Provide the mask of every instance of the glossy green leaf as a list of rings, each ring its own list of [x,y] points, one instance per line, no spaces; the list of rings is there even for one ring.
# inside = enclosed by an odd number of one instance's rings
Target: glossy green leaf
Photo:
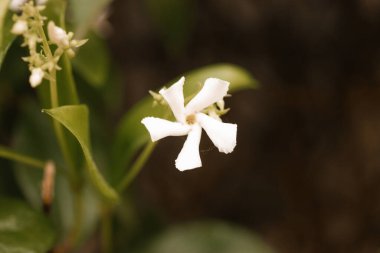
[[[9,0],[0,0],[0,69],[7,51],[9,48],[15,37],[10,31],[12,27],[13,23],[12,17],[13,13],[8,9]]]
[[[273,253],[273,250],[267,245],[257,236],[249,231],[241,228],[237,226],[233,226],[225,223],[217,222],[197,222],[174,227],[165,232],[153,240],[151,244],[138,253],[162,253],[171,252],[192,253],[196,253],[200,252],[205,253],[259,253]]]
[[[110,57],[108,53],[107,48],[104,41],[100,37],[93,33],[89,33],[87,38],[89,39],[85,45],[81,47],[76,56],[73,60],[73,65],[76,71],[90,84],[94,86],[101,86],[105,84],[109,71],[110,61]]]
[[[94,185],[104,197],[112,201],[118,201],[118,194],[110,187],[101,174],[96,165],[93,158],[91,152],[89,136],[89,115],[87,106],[83,105],[70,105],[68,106],[63,106],[51,109],[46,109],[42,111],[46,113],[59,122],[67,129],[73,134],[78,141],[83,151],[87,164],[86,169],[87,167],[90,178]]]
[[[19,109],[20,110],[19,117],[20,119],[14,132],[13,143],[13,148],[17,151],[45,161],[48,160],[53,160],[58,167],[56,175],[54,200],[52,206],[52,211],[50,215],[58,228],[62,237],[71,230],[77,214],[74,205],[75,193],[72,192],[72,188],[68,182],[65,165],[56,141],[53,130],[51,119],[42,114],[34,100],[29,101],[25,101]],[[42,204],[41,201],[41,182],[43,171],[41,170],[32,169],[26,165],[13,162],[15,174],[18,184],[24,196],[34,208],[40,208]],[[97,198],[97,193],[93,187],[87,183],[82,185],[83,193],[83,215],[84,219],[81,225],[81,232],[82,238],[86,238],[91,229],[93,229],[97,221],[99,204]],[[69,132],[68,132],[75,141],[75,137]]]
[[[34,210],[20,200],[4,198],[0,198],[0,252],[34,253],[46,253],[53,245],[55,238],[55,232],[52,226],[47,219],[40,213]]]
[[[111,154],[113,163],[112,170],[113,179],[117,184],[117,179],[121,177],[126,167],[134,155],[149,139],[149,135],[145,128],[141,123],[142,117],[151,116],[163,118],[167,118],[171,113],[168,107],[158,106],[153,107],[153,98],[149,95],[137,104],[126,114],[122,120],[117,133],[114,146]],[[190,97],[196,94],[200,89],[207,78],[214,77],[229,81],[230,83],[230,87],[229,92],[232,93],[239,90],[256,88],[257,84],[251,75],[245,70],[236,66],[228,64],[220,64],[206,67],[185,74],[186,79],[184,87],[184,93],[185,97]],[[169,86],[179,79],[176,79],[166,85]]]

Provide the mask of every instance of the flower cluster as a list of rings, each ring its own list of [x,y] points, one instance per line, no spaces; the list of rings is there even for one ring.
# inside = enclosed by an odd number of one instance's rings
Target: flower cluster
[[[60,70],[58,63],[61,56],[66,52],[68,56],[74,56],[75,54],[74,49],[84,44],[88,40],[73,40],[74,33],[70,32],[68,33],[63,29],[55,25],[53,21],[49,21],[48,26],[48,33],[49,41],[47,41],[43,28],[46,17],[42,16],[39,12],[45,9],[44,0],[37,1],[37,6],[32,1],[28,2],[21,0],[14,0],[10,2],[9,8],[15,11],[21,11],[19,14],[15,14],[13,18],[15,22],[12,27],[11,32],[17,35],[22,35],[24,39],[23,47],[28,47],[29,52],[29,56],[23,58],[23,60],[29,63],[29,69],[31,73],[29,80],[32,87],[36,87],[42,82],[43,78],[48,78],[51,71]],[[52,53],[49,44],[52,44],[56,46],[54,53]],[[42,45],[43,51],[39,50]]]
[[[11,0],[9,4],[9,9],[10,9],[15,12],[18,12],[22,10],[22,6],[29,0]],[[37,0],[35,1],[37,5],[45,5],[47,1],[48,0]]]
[[[211,140],[220,152],[227,153],[232,152],[236,145],[237,125],[228,123],[222,123],[219,116],[227,112],[224,108],[223,98],[228,94],[229,82],[214,78],[208,78],[199,92],[185,107],[184,103],[183,88],[185,78],[183,77],[168,89],[164,88],[158,92],[168,104],[173,112],[176,122],[172,122],[167,120],[153,117],[146,117],[141,121],[149,131],[152,141],[156,141],[168,136],[180,136],[187,135],[186,141],[175,162],[176,168],[182,171],[196,168],[202,166],[199,150],[202,128],[204,129]],[[159,94],[155,94],[155,98]]]

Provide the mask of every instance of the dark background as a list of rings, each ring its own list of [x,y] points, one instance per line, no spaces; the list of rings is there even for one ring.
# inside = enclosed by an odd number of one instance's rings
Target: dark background
[[[223,120],[239,124],[237,149],[230,155],[220,154],[204,134],[201,143],[203,168],[180,174],[175,168],[174,161],[184,140],[180,138],[167,138],[160,143],[135,185],[141,208],[151,209],[168,223],[210,218],[222,219],[240,224],[257,232],[280,252],[348,252],[373,253],[380,249],[380,19],[380,0],[345,0],[339,1],[307,0],[243,0],[161,1],[170,3],[153,8],[155,1],[117,0],[112,3],[110,20],[113,30],[108,37],[113,57],[118,63],[122,72],[125,95],[124,106],[125,111],[151,89],[156,89],[186,71],[213,63],[228,62],[242,66],[249,70],[260,83],[260,89],[236,93],[226,102],[232,110]]]

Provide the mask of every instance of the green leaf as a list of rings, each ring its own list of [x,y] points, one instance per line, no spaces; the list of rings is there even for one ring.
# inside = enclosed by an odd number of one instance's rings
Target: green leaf
[[[55,239],[55,232],[52,226],[46,218],[41,213],[37,212],[20,200],[4,198],[0,198],[0,252],[34,253],[46,253],[52,246]]]
[[[131,109],[123,118],[117,132],[114,145],[112,151],[112,170],[113,182],[117,183],[117,181],[124,173],[126,167],[136,152],[146,143],[150,140],[149,135],[145,128],[141,123],[142,118],[149,116],[164,118],[167,118],[167,115],[171,115],[171,112],[168,107],[157,106],[153,107],[153,101],[152,96],[148,95]],[[239,90],[256,88],[257,84],[251,75],[245,70],[236,66],[228,64],[219,64],[217,65],[208,66],[185,74],[186,79],[184,87],[184,93],[185,97],[190,97],[197,93],[202,86],[205,80],[210,77],[214,77],[229,81],[230,83],[230,87],[229,92],[232,93]],[[177,78],[166,85],[169,86],[179,79]]]
[[[273,253],[273,250],[254,234],[246,230],[239,227],[220,222],[197,222],[173,227],[154,239],[151,244],[138,253],[163,253],[170,252],[193,253],[201,252],[204,253],[249,253],[253,252],[262,253]]]
[[[59,122],[73,134],[78,141],[81,147],[84,154],[85,160],[86,158],[88,172],[91,180],[95,186],[104,197],[112,201],[118,201],[118,195],[113,188],[110,187],[101,174],[98,169],[95,163],[91,153],[90,143],[89,136],[89,114],[87,106],[83,105],[69,105],[67,106],[63,106],[51,109],[44,109],[43,111]]]
[[[17,127],[14,132],[13,147],[18,151],[42,160],[53,160],[57,166],[57,170],[55,182],[55,189],[54,200],[52,206],[51,216],[57,228],[60,232],[60,236],[64,237],[71,230],[77,214],[74,207],[75,195],[72,188],[67,180],[67,175],[64,166],[64,162],[55,137],[51,123],[51,119],[42,114],[39,107],[34,100],[26,100],[20,107],[19,120],[17,123]],[[41,197],[41,182],[43,175],[43,170],[32,169],[28,166],[18,163],[12,163],[18,184],[24,196],[34,208],[40,208],[42,204]],[[96,190],[90,184],[86,183],[81,185],[83,192],[83,215],[84,219],[81,225],[81,232],[82,238],[86,238],[89,232],[92,232],[97,221],[99,204]],[[74,136],[68,130],[67,132],[76,142],[75,144],[80,147]],[[83,156],[80,149],[78,156]],[[59,240],[64,238],[57,238]]]
[[[76,71],[90,84],[96,87],[102,86],[105,84],[109,71],[110,61],[110,57],[108,53],[107,48],[103,40],[98,36],[94,33],[88,33],[88,41],[85,45],[81,47],[76,56],[73,60],[73,65]]]
[[[7,51],[8,51],[9,48],[15,37],[15,35],[14,35],[10,32],[13,24],[12,16],[13,14],[9,10],[8,6],[9,4],[9,0],[0,0],[0,69]]]

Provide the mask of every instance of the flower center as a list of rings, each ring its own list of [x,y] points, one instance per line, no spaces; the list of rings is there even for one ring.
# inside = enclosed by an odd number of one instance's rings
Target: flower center
[[[191,114],[187,116],[186,119],[186,123],[190,125],[194,124],[196,122],[196,118],[195,114]]]

